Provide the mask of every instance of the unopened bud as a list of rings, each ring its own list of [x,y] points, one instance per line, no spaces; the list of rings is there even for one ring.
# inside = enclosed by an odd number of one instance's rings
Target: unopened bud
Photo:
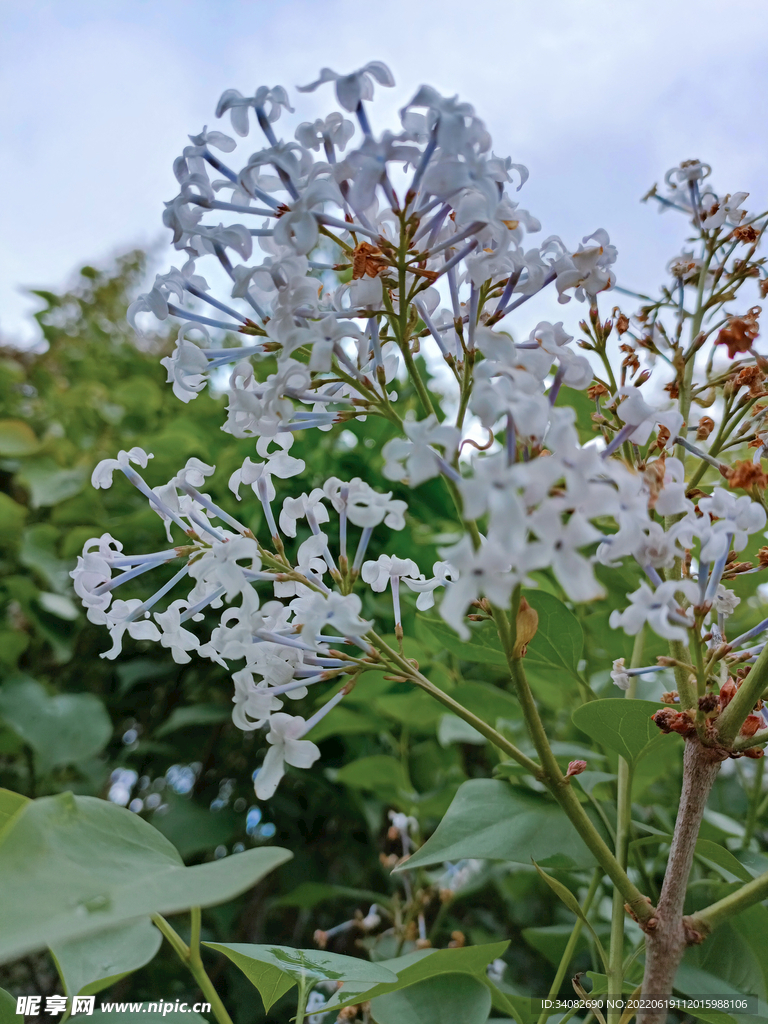
[[[521,597],[516,620],[516,635],[513,653],[513,658],[520,658],[525,655],[528,643],[532,640],[536,633],[538,625],[538,613],[530,606],[525,597]]]
[[[456,930],[451,933],[451,939],[448,944],[448,948],[461,948],[465,946],[466,942],[466,938],[463,932]]]
[[[314,932],[313,938],[316,945],[321,949],[325,949],[327,945],[328,936],[326,931],[325,931],[319,929]]]
[[[580,774],[587,769],[587,762],[584,760],[574,760],[569,763],[565,778],[573,777]]]
[[[762,720],[760,716],[754,715],[749,715],[744,722],[741,728],[740,733],[742,736],[749,737],[754,735],[758,730],[762,724]]]
[[[733,679],[729,677],[726,682],[720,687],[719,696],[719,703],[721,709],[725,708],[735,696],[737,688]]]
[[[650,370],[646,369],[640,373],[634,381],[634,386],[639,387],[643,385],[650,378],[651,374]]]

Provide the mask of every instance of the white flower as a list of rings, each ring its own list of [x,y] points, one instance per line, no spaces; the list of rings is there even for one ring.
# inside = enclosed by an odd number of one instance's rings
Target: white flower
[[[423,580],[416,563],[410,559],[402,559],[396,556],[381,555],[376,561],[369,560],[363,564],[361,574],[363,581],[369,584],[374,592],[384,592],[390,580],[409,577],[413,580]]]
[[[703,546],[701,556],[704,561],[712,561],[724,553],[727,537],[732,535],[731,546],[738,552],[744,549],[750,535],[762,529],[766,523],[766,513],[763,507],[746,495],[738,497],[731,492],[719,487],[714,487],[711,497],[700,498],[699,509],[717,521],[712,524],[713,543],[707,546],[706,553]]]
[[[341,75],[328,68],[322,68],[318,79],[306,86],[298,86],[298,92],[312,92],[322,84],[334,81],[337,100],[345,110],[354,112],[362,100],[372,100],[374,93],[373,79],[383,86],[393,87],[395,83],[391,72],[385,64],[379,61],[371,61],[359,70],[346,75]]]
[[[361,528],[374,527],[383,522],[385,526],[398,531],[403,529],[405,525],[404,513],[407,509],[407,502],[392,498],[392,492],[381,493],[376,491],[360,478],[354,478],[347,483],[331,476],[324,484],[323,490],[337,512],[341,513],[345,510],[350,522]]]
[[[266,462],[254,463],[247,456],[241,468],[232,474],[228,484],[229,488],[240,501],[240,485],[250,485],[254,493],[268,501],[274,500],[276,493],[271,477],[275,476],[281,479],[286,479],[305,471],[305,461],[292,457],[287,454],[294,441],[294,434],[283,432],[267,438],[261,437],[257,442],[257,452],[266,458]],[[278,445],[278,450],[271,452],[267,449],[272,440]],[[263,493],[259,493],[259,481],[263,481]]]
[[[119,600],[114,601],[108,613],[104,616],[113,644],[110,650],[99,655],[112,661],[122,652],[122,639],[126,632],[133,638],[139,640],[157,641],[161,640],[161,635],[155,624],[147,619],[137,619],[133,621],[128,621],[128,617],[134,613],[141,605],[141,601],[137,599],[132,599],[127,601]]]
[[[225,588],[226,599],[230,601],[239,593],[252,592],[252,587],[238,562],[244,559],[248,561],[247,570],[258,571],[262,566],[256,539],[243,536],[232,536],[224,541],[213,540],[212,545],[195,561],[190,564],[189,575],[195,580]]]
[[[163,613],[155,613],[154,618],[163,631],[160,640],[161,645],[171,650],[174,661],[178,664],[184,664],[191,661],[188,651],[198,649],[200,645],[197,637],[192,633],[181,626],[180,619],[181,613],[187,609],[187,602],[182,600],[174,601]]]
[[[282,701],[270,693],[267,682],[256,684],[252,673],[246,668],[232,674],[235,691],[233,698],[234,707],[232,713],[232,720],[237,727],[244,731],[253,731],[262,727],[270,718],[271,714],[282,707]]]
[[[318,151],[327,141],[343,151],[354,134],[355,128],[353,123],[337,112],[333,112],[324,119],[317,119],[313,122],[302,122],[295,131],[295,137],[300,144],[306,148]]]
[[[131,462],[145,469],[149,459],[155,457],[138,447],[133,447],[129,451],[121,450],[118,454],[117,459],[106,459],[99,462],[93,471],[91,479],[92,486],[97,489],[107,489],[112,486],[114,470],[119,470],[123,471],[128,468]]]
[[[440,606],[440,615],[465,641],[472,636],[463,619],[470,605],[481,596],[485,596],[494,604],[504,607],[508,606],[514,586],[520,581],[511,569],[509,556],[499,544],[489,540],[475,552],[469,535],[465,535],[456,546],[443,553],[449,556],[450,563],[457,568],[460,577],[447,591]]]
[[[238,135],[247,136],[249,129],[248,108],[252,106],[256,108],[265,108],[269,103],[269,111],[265,110],[268,121],[273,122],[279,118],[282,106],[293,113],[293,109],[289,104],[287,92],[281,85],[271,88],[263,86],[258,89],[253,97],[244,97],[237,89],[227,89],[220,98],[216,110],[216,117],[220,117],[229,109],[232,126]]]
[[[304,493],[297,498],[285,497],[279,519],[280,528],[288,537],[296,537],[296,525],[298,520],[306,517],[311,526],[327,522],[329,518],[328,511],[323,503],[325,495],[322,489],[316,488],[308,494]]]
[[[652,431],[657,423],[662,425],[670,431],[670,444],[680,431],[683,423],[683,416],[676,410],[661,411],[653,408],[644,401],[639,389],[633,386],[628,385],[619,388],[619,394],[627,396],[617,407],[617,415],[626,425],[632,425],[635,429],[629,435],[630,441],[641,446],[646,444]]]
[[[716,593],[714,603],[717,612],[725,616],[729,616],[733,614],[736,608],[741,603],[741,598],[732,591],[727,589],[723,584],[719,584]]]
[[[694,182],[701,181],[711,173],[711,166],[696,159],[683,161],[679,166],[670,169],[665,175],[665,181],[670,187],[674,189],[681,185],[688,185]]]
[[[306,729],[306,721],[301,717],[294,717],[282,712],[278,712],[270,717],[270,730],[267,735],[267,740],[271,745],[256,776],[255,791],[258,798],[264,800],[272,797],[285,772],[284,763],[294,767],[308,769],[320,756],[320,751],[314,743],[300,738]]]
[[[294,613],[294,623],[302,626],[302,639],[309,644],[313,644],[325,625],[327,625],[345,637],[359,639],[372,628],[373,622],[361,620],[362,603],[359,595],[351,594],[344,596],[334,591],[327,595],[313,592],[312,594],[300,597],[290,603]]]
[[[444,447],[446,460],[450,461],[457,448],[461,435],[459,430],[446,424],[440,424],[432,413],[425,419],[418,422],[411,418],[406,418],[402,426],[408,440],[396,437],[385,444],[382,451],[385,461],[383,473],[387,479],[400,480],[406,477],[410,486],[415,487],[440,473],[442,458],[432,446]]]
[[[687,640],[687,629],[693,626],[693,616],[677,607],[676,596],[681,593],[689,602],[695,603],[698,599],[698,586],[693,580],[672,580],[661,583],[654,591],[643,581],[639,589],[628,596],[631,603],[622,613],[616,609],[612,611],[609,621],[611,628],[623,628],[628,635],[636,635],[642,627],[647,622],[658,635],[666,639],[683,641]],[[670,618],[674,615],[676,622]]]
[[[408,588],[419,594],[416,604],[417,610],[424,611],[433,607],[435,599],[434,592],[439,587],[447,587],[458,579],[458,572],[448,561],[436,561],[433,565],[433,577],[429,579],[414,579],[403,576],[403,581]]]

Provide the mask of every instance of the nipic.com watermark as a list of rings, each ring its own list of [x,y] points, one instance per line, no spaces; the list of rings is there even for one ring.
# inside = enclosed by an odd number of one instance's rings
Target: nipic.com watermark
[[[211,1011],[211,1004],[207,1002],[197,1002],[193,1004],[176,998],[175,1002],[162,1000],[155,1002],[137,1003],[129,1002],[102,1002],[98,1008],[100,1013],[123,1013],[127,1012],[160,1014],[164,1016],[171,1013],[205,1013]],[[68,1006],[68,996],[51,996],[45,997],[30,995],[16,997],[16,1014],[24,1016],[37,1016],[44,1015],[57,1016],[65,1012]],[[71,999],[71,1014],[93,1015],[95,1008],[95,996],[76,996]]]

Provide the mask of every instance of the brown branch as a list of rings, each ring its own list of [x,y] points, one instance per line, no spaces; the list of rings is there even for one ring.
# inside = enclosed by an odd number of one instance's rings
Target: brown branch
[[[702,745],[697,738],[686,740],[683,775],[683,786],[664,881],[654,921],[646,925],[646,961],[642,993],[655,996],[671,995],[676,974],[686,946],[702,941],[703,937],[683,917],[684,902],[698,834],[709,795],[719,770],[722,753]],[[666,1018],[666,1009],[642,1011],[638,1016],[638,1024],[662,1024]]]

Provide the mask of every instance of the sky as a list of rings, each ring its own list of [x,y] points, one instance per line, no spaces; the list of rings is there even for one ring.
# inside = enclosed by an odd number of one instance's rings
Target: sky
[[[495,152],[528,166],[531,178],[516,198],[542,221],[543,235],[558,234],[575,249],[583,236],[603,226],[619,249],[618,283],[639,290],[652,289],[685,239],[685,222],[639,201],[670,167],[695,156],[712,164],[714,187],[721,192],[749,191],[748,210],[756,212],[768,206],[768,63],[768,15],[760,0],[664,0],[313,0],[0,0],[0,182],[3,210],[0,237],[0,340],[31,344],[38,337],[29,313],[37,307],[24,288],[64,286],[83,263],[102,263],[136,245],[162,245],[168,236],[161,223],[162,203],[177,193],[171,165],[190,135],[215,124],[214,107],[225,87],[251,94],[258,85],[284,84],[307,120],[332,107],[330,88],[302,97],[294,89],[314,79],[323,65],[345,73],[373,59],[386,61],[394,73],[397,88],[377,91],[373,129],[397,128],[396,111],[424,82],[473,104],[493,135]],[[175,262],[169,246],[160,264]]]

